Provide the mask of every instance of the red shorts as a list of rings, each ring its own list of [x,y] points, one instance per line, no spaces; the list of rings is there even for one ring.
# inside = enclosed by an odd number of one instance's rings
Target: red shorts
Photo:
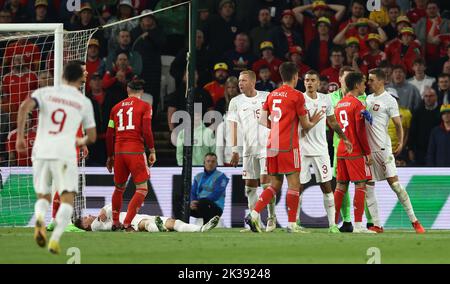
[[[336,180],[339,182],[347,182],[351,181],[356,183],[359,182],[365,182],[372,179],[370,168],[366,165],[364,157],[353,159],[337,159],[337,175]]]
[[[125,184],[128,180],[130,173],[135,184],[141,184],[145,182],[149,179],[150,175],[149,170],[147,166],[146,155],[144,154],[116,154],[114,160],[114,184],[119,185]]]
[[[300,153],[299,149],[293,149],[288,152],[279,152],[274,156],[270,155],[271,151],[267,150],[267,170],[269,175],[275,175],[290,174],[296,172],[300,172]]]

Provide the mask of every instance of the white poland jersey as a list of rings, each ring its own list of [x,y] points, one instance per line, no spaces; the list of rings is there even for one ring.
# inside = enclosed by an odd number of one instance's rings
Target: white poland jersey
[[[372,152],[377,152],[385,150],[392,152],[390,136],[388,134],[388,130],[389,120],[394,117],[400,117],[397,101],[386,91],[380,95],[376,96],[373,94],[367,96],[366,103],[366,108],[371,114],[373,118],[373,122],[371,126],[366,120],[366,126],[369,145]]]
[[[36,138],[33,147],[33,151],[32,155],[33,159],[53,159],[62,160],[70,162],[76,162],[77,158],[75,145],[76,141],[76,135],[81,122],[85,130],[96,126],[93,111],[93,107],[89,99],[83,95],[79,90],[74,87],[67,85],[61,85],[62,86],[40,88],[32,93],[31,97],[38,103],[39,113],[38,127]]]
[[[334,115],[334,109],[331,102],[329,95],[321,93],[317,93],[317,98],[315,99],[310,98],[306,93],[304,93],[305,103],[305,108],[308,112],[311,117],[316,110],[318,112],[323,111],[324,115],[320,121],[312,128],[307,132],[307,134],[303,137],[300,124],[299,127],[300,133],[299,131],[300,152],[302,156],[317,156],[328,155],[328,146],[326,136],[326,117]]]
[[[227,114],[227,120],[237,122],[243,136],[243,157],[252,156],[266,157],[266,151],[269,129],[259,124],[258,122],[262,105],[264,104],[269,93],[261,91],[257,91],[257,95],[253,97],[248,97],[244,94],[241,94],[233,98],[230,102]]]

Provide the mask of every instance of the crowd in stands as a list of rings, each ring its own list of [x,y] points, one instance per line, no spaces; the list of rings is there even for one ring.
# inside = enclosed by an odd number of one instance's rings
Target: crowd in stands
[[[238,79],[240,71],[252,69],[257,75],[257,90],[272,91],[281,83],[278,67],[285,61],[296,62],[301,79],[308,70],[317,70],[321,75],[321,92],[330,93],[340,88],[339,71],[344,65],[366,74],[373,68],[380,67],[388,74],[387,87],[398,101],[405,133],[405,151],[396,158],[398,165],[419,166],[450,166],[449,130],[445,128],[440,106],[450,104],[450,1],[416,0],[381,0],[381,10],[368,11],[365,0],[346,1],[342,0],[199,0],[198,22],[199,26],[196,32],[196,80],[194,102],[202,105],[201,114],[214,110],[226,116],[229,100],[239,94]],[[178,110],[186,110],[186,66],[188,11],[186,4],[175,8],[128,21],[97,31],[89,42],[86,63],[89,76],[84,90],[94,105],[99,140],[90,149],[88,165],[104,166],[106,159],[104,138],[111,108],[126,96],[126,83],[137,77],[145,79],[145,100],[152,104],[154,116],[167,113],[167,120],[154,119],[154,127],[167,124],[170,131],[174,131],[178,165],[182,160],[183,131],[175,132],[179,123],[174,115]],[[21,101],[37,88],[52,84],[52,53],[45,50],[49,44],[38,39],[0,41],[2,64],[0,159],[11,165],[30,165],[31,161],[19,158],[13,147],[17,111]],[[183,0],[153,0],[81,1],[80,10],[72,12],[67,9],[66,0],[0,0],[0,23],[63,23],[66,30],[72,31],[88,29],[123,20],[183,2]],[[230,156],[226,122],[212,128],[203,122],[203,116],[197,115],[195,121],[194,141],[205,140],[202,145],[194,145],[194,165],[202,165],[205,153],[216,152],[219,159],[219,165],[227,165]],[[31,146],[36,127],[31,121],[28,135]],[[169,74],[164,74],[163,65],[165,58],[170,58]],[[396,133],[393,127],[389,131],[395,149]],[[439,164],[431,155],[440,149]],[[298,89],[304,91],[303,81],[299,80]],[[442,133],[432,136],[436,129],[443,129]],[[36,117],[36,113],[31,113],[29,121]],[[174,83],[171,87],[166,84],[171,79]]]

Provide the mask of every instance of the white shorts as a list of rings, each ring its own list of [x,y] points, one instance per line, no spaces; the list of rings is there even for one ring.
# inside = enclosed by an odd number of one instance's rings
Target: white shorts
[[[261,175],[267,175],[267,171],[266,158],[261,158],[258,156],[244,156],[243,159],[243,170],[242,177],[244,180],[253,179],[259,180]]]
[[[389,151],[380,151],[378,152],[372,152],[373,163],[371,167],[372,176],[374,181],[381,181],[391,177],[397,176],[397,172],[394,155]]]
[[[151,227],[156,227],[155,221],[155,216],[143,214],[136,214],[131,223],[131,227],[132,226],[134,230],[139,231],[139,223],[144,220],[148,220],[155,225]],[[163,222],[165,228],[165,224],[166,222],[169,218],[167,217],[160,217]],[[159,233],[159,230],[158,231]]]
[[[330,163],[330,158],[328,154],[327,155],[317,156],[301,156],[301,165],[300,180],[301,184],[307,184],[311,179],[311,175],[310,166],[312,166],[316,179],[317,183],[323,183],[331,180],[333,172]]]
[[[52,193],[52,184],[60,195],[65,191],[77,193],[78,191],[78,167],[76,162],[72,162],[57,160],[35,159],[33,162],[33,180],[35,192],[44,195]]]

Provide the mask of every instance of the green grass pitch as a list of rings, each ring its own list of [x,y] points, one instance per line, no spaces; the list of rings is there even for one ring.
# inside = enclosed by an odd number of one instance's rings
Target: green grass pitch
[[[379,235],[330,234],[324,229],[310,229],[311,234],[288,234],[281,228],[272,233],[240,233],[238,229],[218,229],[205,233],[145,233],[106,232],[64,233],[61,244],[62,253],[58,256],[52,255],[34,243],[32,228],[0,228],[0,263],[66,263],[71,256],[66,255],[68,247],[76,247],[80,249],[80,260],[82,264],[99,263],[207,264],[256,264],[260,263],[277,264],[349,263],[364,264],[370,259],[371,255],[368,249],[374,246],[380,250],[381,263],[450,263],[450,231],[429,231],[423,235],[418,235],[411,231],[387,231]]]

